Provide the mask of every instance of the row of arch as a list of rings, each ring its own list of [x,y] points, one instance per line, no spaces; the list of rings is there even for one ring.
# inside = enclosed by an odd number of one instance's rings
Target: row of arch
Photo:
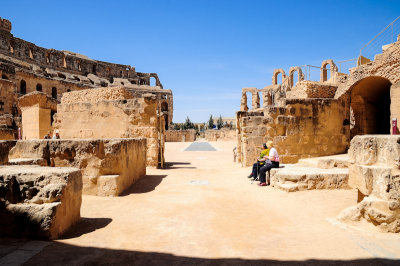
[[[272,85],[278,85],[278,77],[280,73],[281,75],[281,84],[285,83],[289,88],[289,89],[295,86],[294,78],[295,74],[296,71],[297,73],[297,81],[301,81],[305,79],[304,74],[301,67],[299,66],[294,66],[296,67],[291,67],[289,70],[289,75],[288,79],[287,76],[285,72],[282,68],[274,70],[272,78]],[[328,81],[328,70],[330,70],[330,77],[332,77],[338,72],[338,68],[332,59],[328,59],[323,61],[320,68],[320,82],[324,82]]]
[[[25,95],[27,93],[27,89],[26,82],[25,80],[21,80],[20,83],[20,87],[19,92],[21,95]],[[52,87],[51,94],[52,98],[57,99],[58,95],[57,89],[56,87]],[[43,90],[43,88],[41,84],[39,83],[37,84],[36,85],[36,91],[38,91],[42,92]],[[72,90],[68,89],[67,92],[71,91]]]

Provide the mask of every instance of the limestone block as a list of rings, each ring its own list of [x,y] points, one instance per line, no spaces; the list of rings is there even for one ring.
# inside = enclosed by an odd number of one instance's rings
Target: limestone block
[[[98,191],[97,195],[102,196],[117,196],[122,192],[121,189],[122,189],[119,184],[119,175],[105,175],[103,176],[99,176],[98,179],[99,193]]]
[[[10,149],[11,149],[15,146],[16,142],[16,141],[11,140],[3,141],[0,140],[0,165],[4,165],[8,163],[9,159],[8,156]]]
[[[11,149],[9,157],[12,160],[23,158],[40,158],[50,166],[57,167],[75,167],[81,170],[83,181],[83,191],[85,194],[98,195],[109,195],[116,196],[129,187],[135,182],[146,175],[146,139],[143,138],[139,139],[112,139],[90,140],[42,140],[20,141]],[[102,185],[98,178],[106,175],[119,175],[118,188],[115,194],[109,193],[107,187]],[[102,190],[103,187],[107,189],[104,193]]]
[[[0,211],[2,219],[0,219],[0,231],[2,236],[25,236],[54,239],[58,238],[61,235],[80,219],[80,208],[82,200],[82,175],[78,168],[59,168],[32,166],[0,166]]]
[[[344,210],[339,214],[338,219],[340,221],[348,223],[353,223],[358,222],[362,220],[366,220],[372,225],[378,228],[380,231],[385,232],[400,233],[400,209],[396,209],[394,210],[390,208],[390,204],[386,201],[373,196],[369,196],[371,197],[366,197],[359,203],[355,206],[350,207]]]

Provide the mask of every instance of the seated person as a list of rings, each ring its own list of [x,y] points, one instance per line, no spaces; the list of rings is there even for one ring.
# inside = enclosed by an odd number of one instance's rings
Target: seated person
[[[267,144],[265,143],[263,143],[263,149],[261,153],[260,154],[259,158],[258,158],[256,163],[254,163],[252,168],[252,172],[248,177],[248,178],[252,178],[256,181],[259,173],[259,169],[265,164],[265,160],[267,159],[263,158],[269,154],[269,150]]]
[[[264,156],[270,160],[270,162],[268,162],[263,166],[260,169],[260,181],[259,185],[261,186],[265,186],[270,185],[270,181],[268,176],[268,180],[266,180],[266,172],[273,168],[279,168],[279,156],[277,151],[273,146],[273,142],[268,140],[267,145],[270,149],[269,154],[269,156]]]

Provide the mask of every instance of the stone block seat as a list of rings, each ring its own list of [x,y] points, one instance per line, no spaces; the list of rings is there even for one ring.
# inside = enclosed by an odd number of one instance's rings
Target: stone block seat
[[[80,219],[80,210],[82,199],[82,177],[81,172],[78,168],[64,167],[47,167],[20,165],[16,166],[8,166],[0,166],[0,235],[14,237],[28,237],[50,239],[55,239],[59,237]]]
[[[304,190],[323,189],[349,189],[348,182],[349,171],[347,167],[346,155],[339,155],[335,156],[328,156],[305,159],[300,160],[298,164],[286,164],[284,168],[274,168],[270,170],[271,180],[271,185],[287,192],[292,192]]]

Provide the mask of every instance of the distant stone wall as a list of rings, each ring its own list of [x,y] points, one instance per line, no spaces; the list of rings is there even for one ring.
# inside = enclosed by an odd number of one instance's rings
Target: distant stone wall
[[[238,120],[238,143],[239,161],[242,161],[245,166],[251,166],[259,155],[259,147],[268,140],[272,140],[280,155],[281,162],[286,163],[295,163],[301,158],[323,156],[344,153],[349,145],[349,128],[344,120],[346,110],[346,106],[344,102],[332,99],[286,99],[286,107],[274,107],[266,108],[264,112],[255,112],[251,113],[243,112],[237,112]]]
[[[208,141],[232,141],[236,140],[236,130],[226,130],[222,129],[220,130],[206,130],[205,133],[205,139]]]
[[[84,93],[83,91],[64,95],[67,100],[58,105],[58,111],[55,117],[54,128],[59,130],[61,138],[66,139],[88,139],[111,138],[134,138],[143,137],[147,139],[147,164],[150,166],[157,166],[163,151],[164,141],[164,117],[157,117],[158,104],[157,97],[153,95],[140,98],[117,100],[107,101],[103,101],[103,95],[96,101],[90,97],[97,96],[90,91],[87,95],[87,102],[75,102],[69,100],[74,99],[78,94],[77,100]],[[105,88],[104,91],[100,91],[100,95],[104,94],[108,91],[113,95],[113,88]]]
[[[399,168],[400,164],[400,137],[392,135],[365,135],[354,137],[351,142],[349,152],[349,185],[359,190],[359,203],[355,206],[349,208],[345,210],[340,214],[339,219],[345,222],[353,223],[365,220],[385,232],[392,232],[396,233],[400,232],[400,172]]]
[[[90,90],[84,90],[71,92],[64,94],[61,100],[61,104],[89,103],[96,103],[100,101],[112,101],[119,100],[132,99],[134,96],[122,87],[116,87],[111,89],[109,88],[98,88]]]
[[[25,161],[40,162],[41,165],[56,167],[75,167],[81,170],[83,181],[83,193],[86,194],[102,196],[118,196],[125,190],[138,180],[146,175],[146,139],[141,138],[137,139],[107,139],[85,140],[38,140],[18,141],[9,153],[9,164],[18,164]]]
[[[196,140],[196,131],[194,130],[169,130],[165,131],[165,136],[166,142],[192,142]]]

